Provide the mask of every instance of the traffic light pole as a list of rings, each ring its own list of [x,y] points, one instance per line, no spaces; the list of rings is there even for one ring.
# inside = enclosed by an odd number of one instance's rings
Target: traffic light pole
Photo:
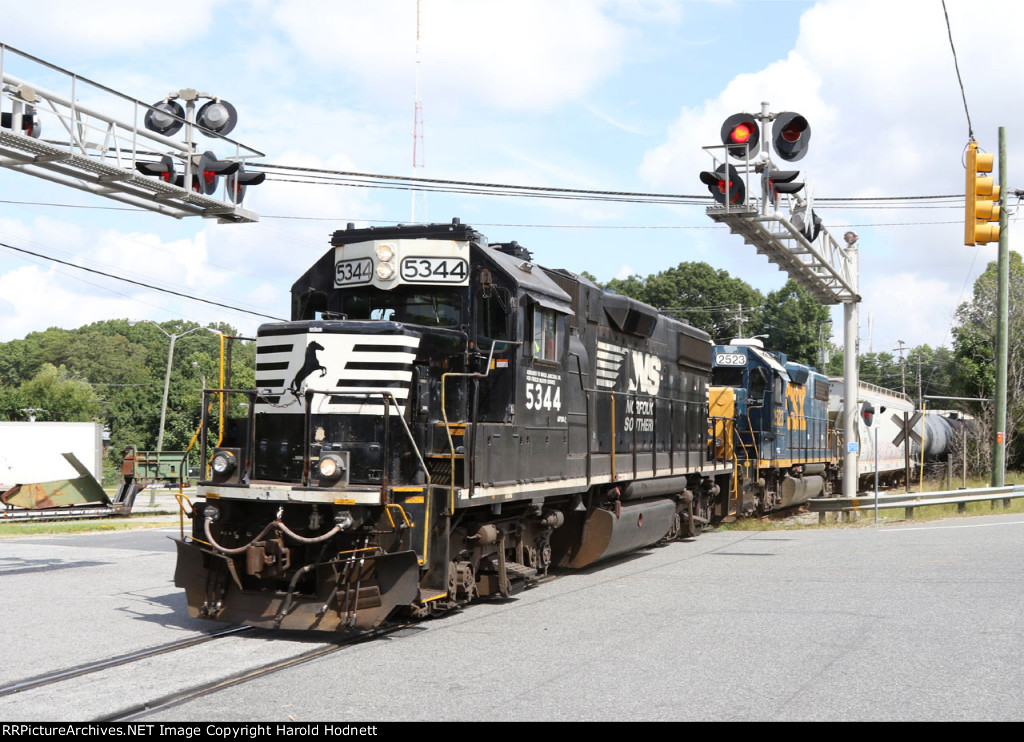
[[[1008,349],[1008,298],[1009,288],[1008,212],[1005,207],[1005,200],[1007,192],[1007,172],[1005,127],[999,127],[999,174],[1001,203],[998,266],[998,291],[996,345],[995,415],[993,436],[991,485],[994,487],[1003,486],[1005,475],[1005,439],[1007,399]]]

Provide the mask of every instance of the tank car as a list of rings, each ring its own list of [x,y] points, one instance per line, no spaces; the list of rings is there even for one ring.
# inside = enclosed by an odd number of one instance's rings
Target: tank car
[[[765,350],[760,339],[733,339],[728,345],[714,345],[710,407],[713,442],[719,456],[736,459],[736,477],[728,502],[728,513],[736,514],[764,513],[801,504],[816,496],[829,494],[835,485],[839,473],[838,444],[834,429],[829,420],[829,379],[808,366],[788,361],[783,353]]]
[[[571,271],[543,269],[517,242],[496,244],[455,219],[451,224],[338,230],[329,249],[292,287],[291,320],[258,328],[255,390],[205,392],[246,398],[245,413],[216,427],[204,418],[202,448],[210,464],[199,486],[189,536],[177,541],[176,585],[185,589],[191,615],[257,626],[330,631],[371,628],[399,610],[421,618],[481,597],[511,595],[554,566],[579,567],[666,539],[693,534],[712,518],[734,469],[706,443],[711,342],[705,333],[632,299],[604,291]]]

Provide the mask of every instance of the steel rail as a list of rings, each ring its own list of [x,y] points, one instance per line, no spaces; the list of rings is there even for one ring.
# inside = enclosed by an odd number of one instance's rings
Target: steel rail
[[[6,696],[69,679],[123,665],[140,660],[205,643],[220,638],[251,630],[252,626],[237,626],[171,643],[72,668],[31,678],[0,688],[0,697]]]

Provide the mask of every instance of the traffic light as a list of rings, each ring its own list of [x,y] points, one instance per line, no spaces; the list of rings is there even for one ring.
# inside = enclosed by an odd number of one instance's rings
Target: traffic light
[[[784,112],[777,115],[773,125],[773,146],[778,156],[787,161],[796,161],[804,157],[808,147],[811,131],[807,120],[799,114],[791,112]]]
[[[144,116],[144,127],[154,132],[166,136],[171,136],[179,131],[183,127],[185,113],[183,108],[175,101],[165,100],[152,105]]]
[[[994,178],[983,173],[991,173],[994,166],[994,155],[990,153],[978,153],[977,142],[971,141],[968,146],[966,156],[965,203],[965,245],[971,246],[1000,240],[1000,227],[998,223],[1000,216],[1000,188],[994,184]]]
[[[716,202],[725,205],[740,205],[746,202],[746,187],[737,170],[733,165],[723,164],[713,172],[703,171],[700,175],[701,181],[705,183]]]
[[[749,159],[759,152],[760,129],[756,120],[751,114],[739,113],[728,117],[722,125],[721,136],[723,144],[727,145],[729,155],[738,159]]]
[[[263,182],[266,176],[265,172],[246,172],[243,165],[239,162],[239,167],[235,173],[227,176],[226,187],[229,200],[236,204],[241,204],[244,198],[247,186],[257,185]]]
[[[865,426],[870,427],[873,421],[873,416],[875,412],[873,405],[868,400],[862,403],[861,412],[861,416]]]
[[[175,172],[174,161],[169,155],[163,155],[158,162],[136,162],[135,166],[138,171],[144,175],[156,176],[166,182],[171,183],[175,183]]]

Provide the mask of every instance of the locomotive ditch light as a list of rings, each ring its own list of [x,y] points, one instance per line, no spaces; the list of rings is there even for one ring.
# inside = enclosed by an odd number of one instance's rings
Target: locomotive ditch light
[[[174,101],[164,100],[153,105],[147,112],[144,118],[144,125],[146,129],[165,136],[170,136],[178,132],[184,125],[185,112],[181,105]]]
[[[318,465],[318,471],[322,479],[335,479],[345,472],[345,463],[342,457],[335,454],[327,454],[320,459]]]
[[[212,468],[215,473],[222,476],[228,476],[233,472],[237,465],[237,459],[232,451],[222,450],[215,453],[212,462]]]
[[[723,144],[728,145],[729,155],[738,159],[748,160],[759,152],[760,128],[753,115],[746,113],[737,113],[728,117],[722,125],[721,136]]]
[[[216,134],[225,136],[233,130],[238,120],[237,112],[233,105],[222,99],[214,99],[201,106],[196,115],[196,122],[199,126]]]

